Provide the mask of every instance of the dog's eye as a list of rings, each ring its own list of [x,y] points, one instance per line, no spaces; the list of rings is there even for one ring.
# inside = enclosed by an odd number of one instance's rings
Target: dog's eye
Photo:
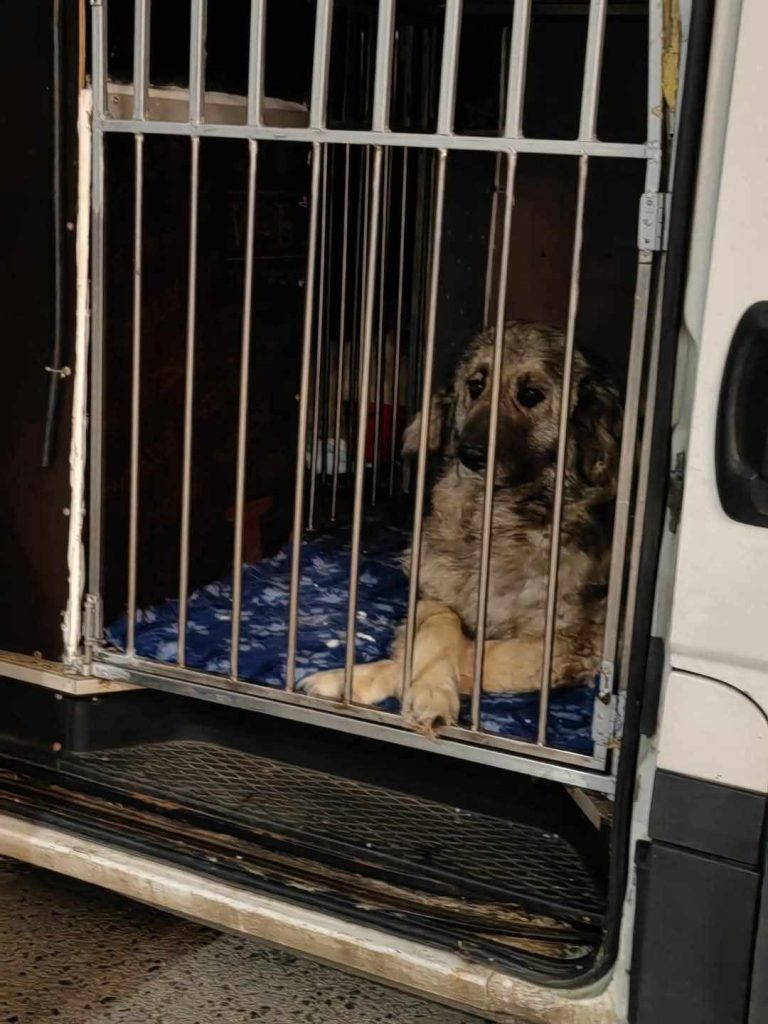
[[[525,407],[531,408],[543,401],[544,395],[542,391],[537,388],[530,386],[522,386],[518,389],[517,396],[518,402]]]
[[[476,399],[481,396],[485,388],[485,376],[481,375],[467,379],[467,388],[471,398]]]

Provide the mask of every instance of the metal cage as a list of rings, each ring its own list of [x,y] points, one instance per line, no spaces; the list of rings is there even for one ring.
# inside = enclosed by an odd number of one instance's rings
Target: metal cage
[[[511,26],[502,39],[501,112],[499,129],[485,133],[454,131],[463,0],[445,0],[438,46],[433,120],[424,127],[390,128],[397,41],[395,0],[378,0],[370,67],[370,107],[360,126],[329,116],[334,2],[316,0],[310,102],[276,108],[264,94],[266,0],[251,0],[247,96],[221,97],[206,90],[206,0],[190,0],[189,88],[159,89],[150,86],[150,0],[135,0],[132,85],[126,86],[108,80],[107,0],[91,0],[92,149],[90,267],[89,530],[84,622],[84,657],[94,674],[237,705],[609,792],[612,788],[611,754],[621,696],[621,673],[615,668],[633,603],[632,512],[636,502],[640,412],[649,348],[648,315],[660,238],[662,151],[662,0],[640,5],[648,24],[647,135],[643,142],[602,141],[596,134],[608,0],[589,0],[577,138],[531,138],[523,134],[529,31],[537,0],[516,0],[508,5]],[[420,549],[427,477],[427,415],[433,390],[447,164],[458,151],[492,154],[496,170],[484,281],[486,321],[497,325],[491,383],[498,397],[518,159],[528,155],[572,157],[578,166],[564,356],[564,394],[569,394],[579,302],[585,204],[591,165],[608,157],[645,165],[645,183],[640,205],[633,322],[628,348],[625,406],[603,650],[591,756],[551,747],[547,738],[569,403],[561,411],[552,525],[537,735],[529,742],[488,733],[480,722],[482,654],[476,659],[470,724],[443,729],[436,744],[406,730],[399,714],[353,704],[350,698],[355,643],[346,644],[346,698],[333,706],[297,691],[295,675],[302,537],[316,526],[320,487],[329,495],[331,520],[350,509],[351,553],[346,636],[355,637],[361,538],[366,505],[387,500],[400,485],[401,468],[395,443],[399,404],[422,411],[420,449],[407,485],[414,502],[405,659],[407,673],[413,657]],[[294,504],[286,686],[282,691],[245,680],[239,674],[246,460],[254,246],[259,148],[261,143],[307,146],[311,158]],[[241,140],[248,150],[240,372],[237,429],[230,668],[226,678],[192,669],[186,665],[190,557],[190,477],[192,472],[200,149],[222,139]],[[141,414],[144,143],[151,135],[189,139],[190,193],[179,584],[178,653],[173,665],[142,658],[135,651]],[[116,134],[132,137],[134,152],[133,299],[126,650],[105,646],[101,607],[103,585],[105,267],[106,233],[105,145]],[[497,419],[492,413],[479,566],[478,651],[482,652],[488,595]],[[395,422],[384,432],[382,413],[385,389]],[[417,324],[408,347],[403,344],[405,317]],[[403,270],[416,252],[421,265]]]

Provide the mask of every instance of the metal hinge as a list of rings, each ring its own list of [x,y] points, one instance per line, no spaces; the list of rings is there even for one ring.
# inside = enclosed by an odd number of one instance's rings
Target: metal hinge
[[[612,749],[619,746],[623,732],[626,701],[625,693],[605,693],[599,695],[595,701],[592,728],[592,737],[596,748]]]
[[[685,471],[685,452],[678,452],[670,476],[667,501],[669,513],[669,528],[672,533],[676,533],[679,525],[682,507]]]
[[[663,251],[667,248],[666,215],[668,207],[668,193],[646,192],[641,197],[639,210],[638,229],[638,249],[648,251]]]
[[[86,594],[84,599],[83,618],[83,632],[86,645],[92,646],[102,642],[103,634],[102,602],[99,595],[91,594]]]

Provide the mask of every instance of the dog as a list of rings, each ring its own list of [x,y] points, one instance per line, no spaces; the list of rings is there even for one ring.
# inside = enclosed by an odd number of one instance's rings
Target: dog
[[[578,348],[574,351],[570,395],[563,396],[564,334],[560,329],[542,324],[511,321],[505,325],[498,416],[488,596],[482,682],[483,692],[528,692],[541,686],[551,535],[551,523],[562,400],[569,404],[556,604],[555,639],[551,667],[552,685],[575,684],[593,678],[600,665],[623,406],[616,388]],[[472,692],[478,612],[479,574],[495,329],[476,335],[458,363],[451,388],[432,397],[428,430],[429,455],[439,464],[423,524],[411,683],[404,695],[403,710],[407,726],[431,737],[439,726],[457,723],[461,693]],[[352,700],[371,705],[402,692],[405,626],[399,626],[389,660],[354,666]],[[340,700],[344,690],[343,669],[306,677],[302,689],[310,695]],[[404,432],[403,455],[417,454],[422,421],[418,413]]]

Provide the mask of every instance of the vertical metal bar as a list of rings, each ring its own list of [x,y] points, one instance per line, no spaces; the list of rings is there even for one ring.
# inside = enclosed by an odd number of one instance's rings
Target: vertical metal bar
[[[345,150],[344,192],[340,290],[340,304],[337,376],[335,404],[334,439],[333,470],[331,508],[331,520],[335,522],[337,513],[338,483],[340,460],[341,430],[341,413],[343,400],[345,364],[344,354],[347,329],[346,322],[347,274],[348,248],[350,164],[350,147],[347,143]]]
[[[332,0],[317,0],[314,45],[314,51],[310,107],[310,128],[324,128],[326,124],[326,116],[328,84],[328,73],[333,5]]]
[[[352,440],[354,421],[354,397],[357,393],[359,334],[362,330],[360,310],[364,285],[365,228],[364,221],[367,216],[367,191],[368,183],[363,171],[363,149],[365,156],[365,162],[367,166],[370,153],[369,147],[357,147],[359,160],[359,171],[355,237],[355,276],[353,296],[353,308],[350,336],[349,384],[347,398],[347,439],[346,482],[349,487],[353,463]]]
[[[629,668],[631,659],[632,625],[634,621],[637,596],[637,585],[643,537],[648,489],[648,479],[652,450],[653,420],[656,400],[660,346],[662,294],[658,288],[654,300],[654,308],[647,366],[643,376],[647,384],[645,392],[642,437],[639,454],[636,488],[633,505],[633,523],[629,560],[627,587],[623,624],[623,644],[619,680],[619,691],[625,691],[628,685]],[[666,268],[666,254],[662,253],[659,261],[658,279],[663,281]]]
[[[408,602],[401,696],[412,681],[412,674],[416,624],[416,608],[418,596],[419,576],[429,434],[438,292],[447,153],[443,148],[436,152],[437,162],[435,207],[432,236],[427,320],[422,381],[421,413],[416,476],[414,511]]]
[[[321,389],[322,458],[321,469],[321,481],[325,485],[331,473],[328,468],[330,449],[330,395],[332,375],[331,340],[331,327],[333,307],[334,230],[334,203],[336,183],[336,168],[338,147],[330,147],[330,155],[328,177],[330,184],[328,191],[327,229],[326,234],[329,257],[327,264],[325,278],[324,313],[325,321],[323,329],[326,347],[325,371]]]
[[[191,123],[199,125],[204,119],[205,83],[205,54],[207,10],[207,0],[191,0],[190,45],[189,74],[189,118]]]
[[[504,352],[506,296],[509,271],[509,258],[516,164],[516,153],[508,153],[505,186],[505,204],[502,230],[501,251],[491,382],[490,412],[481,540],[480,568],[478,586],[477,623],[475,634],[475,650],[473,684],[471,704],[471,723],[473,731],[479,730],[486,629],[492,535],[492,525],[499,410],[501,387],[501,376]]]
[[[377,358],[374,403],[374,432],[372,476],[371,505],[376,505],[379,476],[379,456],[383,395],[382,376],[384,367],[385,341],[384,331],[385,327],[384,316],[389,211],[390,201],[391,175],[391,152],[388,148],[384,153],[384,198],[382,214],[379,277],[378,319],[377,332]]]
[[[403,158],[401,190],[399,247],[398,260],[397,303],[395,329],[393,380],[393,396],[392,400],[393,412],[390,455],[389,492],[390,498],[394,493],[394,483],[398,444],[398,419],[401,361],[401,346],[403,307],[403,295],[406,225],[408,169],[408,148],[402,148]]]
[[[502,153],[495,155],[494,181],[492,193],[488,243],[486,258],[486,265],[484,299],[483,328],[487,327],[490,322],[495,268],[495,258],[499,197],[501,185],[501,173]]]
[[[516,0],[510,45],[507,88],[507,96],[504,132],[506,138],[519,138],[522,134],[523,108],[525,91],[525,83],[531,10],[531,0]]]
[[[92,600],[100,598],[102,583],[103,459],[104,408],[103,401],[104,375],[104,275],[105,199],[105,173],[104,134],[99,124],[106,111],[106,14],[105,5],[92,7],[92,63],[94,132],[93,137],[91,201],[92,215],[91,248],[91,314],[90,318],[91,382],[89,421],[90,446],[88,588]],[[100,623],[96,631],[100,634]]]
[[[321,379],[323,355],[324,311],[325,294],[324,290],[326,255],[326,210],[327,200],[328,150],[324,145],[322,155],[322,181],[320,205],[320,244],[317,317],[316,322],[316,340],[312,413],[312,436],[310,466],[310,486],[307,530],[314,531],[314,515],[317,479],[317,466],[319,439]],[[327,454],[324,450],[322,457],[324,461]]]
[[[181,519],[180,540],[178,647],[177,659],[180,667],[186,664],[186,640],[188,612],[190,517],[192,445],[195,357],[198,212],[199,178],[199,136],[193,136],[190,140],[191,145],[188,272],[186,348],[183,442]]]
[[[91,9],[92,21],[91,63],[93,98],[93,113],[96,124],[103,118],[109,115],[109,108],[107,92],[108,74],[107,62],[108,56],[107,23],[107,0],[102,0],[101,4],[94,4]]]
[[[379,132],[388,131],[389,124],[394,27],[394,0],[379,0],[376,47],[372,121],[372,130]]]
[[[642,383],[642,378],[652,271],[650,254],[642,254],[638,262],[633,321],[621,438],[621,446],[612,535],[612,544],[603,639],[603,662],[601,668],[601,694],[612,690],[620,614],[630,516],[630,503],[633,480],[634,460]]]
[[[661,151],[663,132],[662,118],[659,113],[663,108],[662,66],[663,54],[663,0],[650,0],[649,9],[648,37],[649,41],[648,59],[647,141],[655,154],[647,163],[645,191],[654,192],[659,190],[661,178]]]
[[[135,654],[135,639],[137,584],[139,493],[141,358],[142,270],[143,170],[143,156],[144,136],[137,133],[134,140],[135,167],[134,172],[134,241],[133,264],[133,300],[130,454],[129,489],[128,585],[127,634],[126,647],[129,657]]]
[[[301,546],[303,530],[303,512],[310,367],[312,356],[312,332],[314,307],[315,269],[317,246],[319,193],[322,146],[318,143],[312,143],[312,154],[310,212],[301,372],[294,505],[287,647],[286,690],[291,693],[295,688],[296,676],[296,661],[301,563]]]
[[[366,291],[369,250],[369,220],[371,165],[371,147],[365,146],[365,170],[361,193],[363,210],[362,223],[362,246],[359,259],[360,263],[359,288],[360,292],[359,304],[359,322],[356,326],[356,338],[351,367],[352,371],[349,401],[350,409],[354,410],[355,398],[361,398],[360,381],[363,346],[362,341],[365,330]],[[367,422],[370,395],[366,393],[364,406],[358,401],[358,411],[362,410]],[[348,456],[352,461],[348,462],[351,471],[356,465],[350,444]]]
[[[569,417],[576,319],[578,311],[584,212],[588,169],[588,157],[584,154],[579,160],[579,172],[568,314],[563,365],[562,392],[551,526],[550,553],[546,607],[540,699],[539,704],[538,745],[546,745],[546,739],[556,621],[557,584],[563,504],[568,421]]]
[[[580,140],[590,141],[595,138],[596,124],[599,96],[606,13],[606,0],[591,0],[588,24],[579,133]]]
[[[248,76],[247,113],[247,124],[257,126],[262,125],[262,114],[264,83],[264,57],[266,0],[251,0]]]
[[[439,102],[437,118],[437,134],[448,135],[453,132],[461,22],[462,18],[462,0],[446,0],[444,25],[442,59],[440,78]]]
[[[133,91],[133,120],[144,120],[146,115],[149,63],[150,31],[150,0],[136,0],[135,5],[134,36]]]
[[[256,140],[249,140],[249,155],[247,197],[247,207],[241,348],[240,385],[239,397],[233,555],[230,672],[232,680],[237,680],[238,672],[242,598],[242,564],[243,530],[246,475],[248,394],[249,386],[254,234],[256,199],[257,161],[258,150]]]
[[[358,425],[353,507],[345,662],[345,702],[350,704],[352,693],[353,669],[356,651],[356,634],[357,604],[365,467],[365,452],[367,436],[367,411],[369,396],[375,289],[382,169],[382,148],[376,145],[373,152],[372,191],[370,206],[370,223],[368,233],[368,252],[366,269],[364,326],[362,338],[360,394],[360,416]]]

